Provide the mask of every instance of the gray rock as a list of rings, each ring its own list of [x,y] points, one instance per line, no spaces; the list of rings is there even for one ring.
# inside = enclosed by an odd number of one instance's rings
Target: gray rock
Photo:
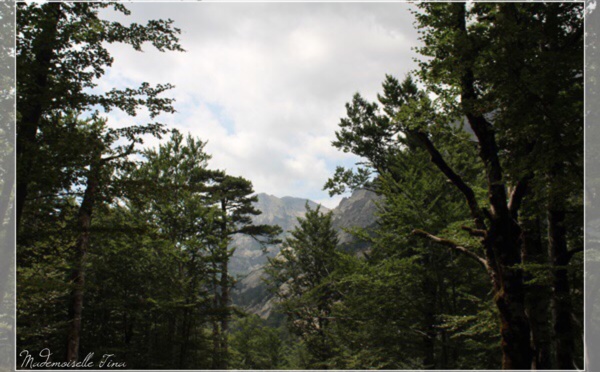
[[[231,260],[230,269],[232,273],[237,274],[238,280],[232,292],[233,303],[250,313],[256,314],[266,319],[271,315],[275,302],[271,295],[268,291],[263,279],[264,273],[263,267],[267,261],[267,257],[275,257],[283,247],[279,245],[267,248],[266,254],[259,244],[247,237],[240,237],[235,238],[233,243],[237,248]],[[368,228],[373,226],[376,222],[377,201],[381,198],[371,191],[361,189],[353,192],[351,196],[343,199],[333,211],[333,226],[337,229],[340,242],[340,249],[359,255],[368,249],[368,245],[364,242],[357,241],[352,235],[342,229],[355,227]],[[297,218],[304,216],[306,199],[288,197],[278,198],[274,196],[260,193],[256,205],[263,213],[255,218],[255,224],[279,224],[286,233],[292,230],[298,225]],[[316,203],[309,201],[309,206],[313,209],[317,207]],[[321,211],[328,212],[327,208],[321,206]]]
[[[279,225],[284,232],[282,238],[286,236],[288,231],[293,230],[298,224],[297,218],[305,215],[305,205],[307,201],[310,208],[314,209],[319,205],[312,201],[305,199],[290,197],[280,198],[262,193],[257,195],[259,200],[254,206],[263,213],[253,218],[254,224]],[[246,275],[262,267],[267,261],[267,257],[274,257],[282,247],[278,245],[267,247],[263,247],[251,237],[239,235],[234,237],[231,246],[236,248],[231,258],[229,268],[231,274],[236,276]],[[320,210],[324,212],[329,212],[327,208],[321,206]]]

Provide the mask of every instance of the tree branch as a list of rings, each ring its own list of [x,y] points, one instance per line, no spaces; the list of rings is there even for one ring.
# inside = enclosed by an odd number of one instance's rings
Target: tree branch
[[[113,160],[114,160],[125,157],[132,154],[134,151],[135,144],[133,141],[128,148],[123,152],[115,155],[104,158],[101,159],[101,164],[105,164]]]
[[[27,197],[27,201],[29,201],[47,198],[52,197],[59,197],[77,195],[75,196],[80,196],[84,193],[80,192],[62,192],[62,193],[55,194],[57,193],[45,194],[34,197],[28,198]]]
[[[473,191],[451,167],[446,162],[433,143],[425,133],[418,131],[412,131],[416,138],[419,140],[431,157],[431,160],[438,168],[459,190],[464,196],[470,209],[473,218],[478,229],[482,230],[486,230],[486,226],[484,221],[484,217],[479,206]]]
[[[522,200],[528,191],[528,184],[533,176],[531,173],[518,181],[517,185],[514,188],[510,194],[508,208],[512,216],[516,219],[519,210],[522,204]]]
[[[483,266],[489,273],[491,269],[486,259],[483,258],[466,248],[450,240],[438,237],[419,229],[412,230],[412,235],[424,237],[434,242],[444,246],[448,247],[469,257],[473,259]]]
[[[496,140],[494,129],[490,122],[485,118],[483,114],[474,109],[474,104],[479,98],[475,86],[475,77],[472,66],[473,62],[471,59],[473,54],[465,53],[460,61],[463,71],[460,82],[461,92],[461,105],[464,113],[468,120],[469,124],[476,136],[478,140],[480,151],[480,157],[484,163],[487,178],[489,199],[491,206],[491,215],[497,215],[507,218],[509,215],[505,184],[502,178],[503,172],[499,158],[499,151]],[[469,36],[466,28],[467,20],[467,16],[465,6],[461,5],[459,14],[456,26],[458,31],[462,33],[469,41]]]
[[[470,235],[478,237],[483,237],[484,239],[487,235],[487,231],[478,229],[476,229],[466,226],[462,226],[461,229],[468,232]]]

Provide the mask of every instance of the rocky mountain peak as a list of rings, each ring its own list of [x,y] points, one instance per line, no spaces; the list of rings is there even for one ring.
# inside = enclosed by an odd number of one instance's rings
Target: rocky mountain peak
[[[263,213],[253,217],[254,224],[279,225],[285,233],[295,228],[298,223],[298,217],[304,216],[306,209],[305,207],[307,202],[311,209],[318,208],[318,204],[307,199],[286,196],[281,198],[261,192],[258,196],[258,201],[253,205]],[[279,251],[281,247],[279,245],[268,247],[265,252],[259,243],[250,237],[238,235],[234,239],[231,245],[237,249],[231,259],[229,270],[235,275],[245,275],[261,267],[267,262],[267,258],[276,255]],[[321,206],[321,211],[328,212],[327,208]]]
[[[231,260],[230,271],[239,275],[239,280],[232,294],[234,303],[247,311],[258,315],[264,318],[268,318],[274,305],[273,299],[262,280],[264,272],[263,267],[267,261],[267,257],[275,257],[281,249],[281,245],[269,247],[266,254],[256,242],[247,237],[239,236],[234,241],[236,250]],[[381,198],[369,190],[359,189],[353,192],[351,196],[343,198],[337,207],[333,209],[333,225],[338,231],[338,236],[340,240],[340,249],[358,254],[369,247],[363,242],[357,242],[353,236],[342,229],[356,227],[368,228],[375,223],[377,207],[376,203]],[[261,210],[262,214],[255,217],[255,222],[259,224],[279,224],[284,231],[289,231],[297,226],[297,218],[305,215],[305,203],[308,201],[310,208],[315,209],[319,204],[306,199],[290,197],[278,197],[261,193],[256,204],[257,209]],[[330,210],[321,206],[321,211],[325,213]]]
[[[355,238],[350,234],[343,230],[348,228],[357,227],[365,228],[371,226],[375,223],[377,207],[377,201],[381,199],[374,192],[364,189],[358,189],[354,191],[350,197],[343,198],[339,204],[333,211],[333,224],[335,228],[339,230],[338,234],[342,248],[348,250],[355,252],[365,248],[363,243],[355,242]]]

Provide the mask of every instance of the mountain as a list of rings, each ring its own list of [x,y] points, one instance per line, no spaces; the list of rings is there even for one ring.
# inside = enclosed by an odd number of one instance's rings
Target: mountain
[[[360,253],[365,251],[368,247],[367,243],[358,241],[349,233],[343,230],[355,227],[368,228],[374,226],[376,222],[377,202],[381,197],[370,191],[363,189],[356,189],[349,198],[343,198],[339,204],[333,211],[333,227],[338,230],[339,248],[347,252],[354,253]]]
[[[238,280],[232,292],[233,303],[250,313],[256,314],[266,319],[270,317],[274,304],[274,300],[268,291],[263,281],[263,266],[267,261],[267,257],[274,257],[280,252],[281,245],[274,246],[267,249],[267,254],[263,253],[259,244],[246,237],[237,237],[234,242],[237,248],[232,259],[231,271],[238,274]],[[342,229],[355,227],[370,228],[376,223],[376,203],[379,198],[375,193],[360,189],[353,192],[351,196],[343,199],[333,211],[333,227],[338,230],[338,235],[340,242],[339,249],[356,254],[360,254],[368,249],[368,244],[358,241],[350,234]],[[264,213],[255,217],[255,224],[279,224],[284,231],[289,231],[297,227],[297,217],[304,216],[306,199],[302,199],[290,197],[278,198],[274,196],[259,193],[256,207]],[[309,206],[313,209],[317,207],[316,203],[308,200]],[[321,206],[321,211],[328,212],[327,208]]]
[[[298,223],[297,218],[304,216],[306,202],[312,210],[316,208],[320,205],[312,201],[305,199],[290,197],[280,198],[262,193],[257,195],[259,200],[253,205],[263,213],[254,217],[253,220],[255,224],[278,225],[283,229],[284,233],[294,229]],[[236,249],[232,257],[231,257],[229,270],[234,275],[245,275],[263,266],[267,261],[267,257],[272,257],[276,255],[281,248],[279,245],[266,247],[266,254],[263,250],[263,248],[257,241],[247,236],[239,235],[234,237],[232,244]],[[320,210],[324,212],[329,212],[327,208],[321,206]]]
[[[258,315],[264,319],[269,318],[276,301],[268,290],[266,285],[263,280],[264,268],[260,267],[243,278],[243,279],[236,283],[232,292],[232,298],[233,304],[242,308],[249,313]]]

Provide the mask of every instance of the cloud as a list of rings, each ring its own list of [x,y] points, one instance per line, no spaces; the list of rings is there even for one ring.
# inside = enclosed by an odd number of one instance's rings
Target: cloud
[[[136,85],[146,81],[153,83],[173,83],[177,87],[169,93],[176,98],[177,114],[159,117],[162,122],[208,141],[207,150],[214,156],[210,165],[250,179],[257,191],[282,196],[288,195],[333,202],[321,188],[337,164],[351,164],[359,160],[351,155],[339,152],[330,145],[340,119],[345,113],[344,105],[356,91],[374,100],[386,73],[401,77],[416,67],[412,59],[415,55],[411,48],[417,45],[417,36],[407,4],[389,3],[250,3],[134,3],[126,5],[133,11],[129,21],[144,23],[149,19],[171,18],[182,31],[181,42],[187,53],[160,53],[147,46],[142,54],[125,45],[111,45],[110,50],[116,61],[101,83],[103,87]],[[105,16],[123,20],[122,16],[106,11]],[[125,120],[113,113],[116,122]]]
[[[341,201],[344,197],[345,196],[340,195],[336,195],[332,197],[327,196],[321,199],[317,199],[313,201],[317,203],[318,204],[320,204],[329,209],[333,209],[337,206],[338,206]]]

